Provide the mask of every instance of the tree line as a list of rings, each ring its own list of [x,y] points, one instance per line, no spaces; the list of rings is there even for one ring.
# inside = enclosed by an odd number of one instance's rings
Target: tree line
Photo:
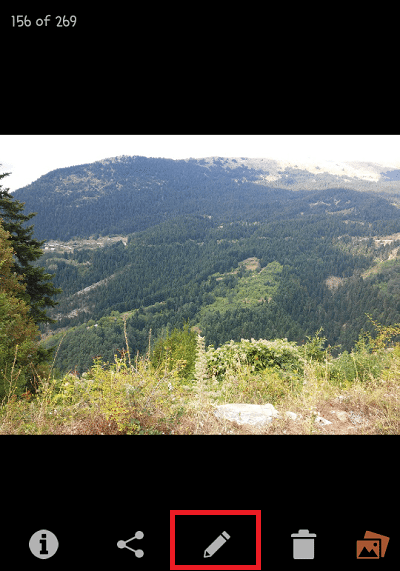
[[[47,273],[44,268],[34,264],[42,255],[42,243],[33,238],[33,225],[26,227],[24,226],[35,214],[23,214],[24,204],[18,201],[0,184],[0,399],[29,390],[33,392],[43,376],[47,373],[50,358],[53,353],[51,348],[45,349],[39,342],[38,324],[51,321],[45,309],[56,306],[53,295],[61,293],[61,289],[54,287],[51,274]],[[11,174],[4,173],[0,175],[0,180]]]

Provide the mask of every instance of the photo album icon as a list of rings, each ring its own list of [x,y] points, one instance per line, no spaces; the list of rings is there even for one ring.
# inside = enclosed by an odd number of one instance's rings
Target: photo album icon
[[[388,543],[390,538],[385,536],[374,533],[375,532],[366,531],[363,540],[357,540],[357,559],[378,559],[384,557]]]

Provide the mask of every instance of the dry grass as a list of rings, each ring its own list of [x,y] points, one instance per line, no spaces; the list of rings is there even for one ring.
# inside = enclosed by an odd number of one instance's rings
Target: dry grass
[[[27,393],[17,398],[10,393],[3,401],[0,411],[0,434],[96,434],[100,435],[147,434],[181,435],[186,434],[228,435],[241,434],[314,434],[400,434],[400,351],[386,352],[387,365],[378,377],[371,375],[361,380],[334,382],[324,364],[308,361],[296,385],[292,379],[285,379],[277,373],[255,375],[247,368],[239,372],[227,372],[224,383],[216,391],[216,384],[204,377],[186,385],[179,375],[179,367],[171,371],[154,369],[148,357],[136,358],[135,365],[126,362],[126,357],[107,367],[99,362],[81,379],[70,374],[59,380],[49,378],[41,382],[37,395]],[[215,406],[226,402],[258,404],[271,402],[282,416],[262,427],[243,425],[214,416]],[[297,413],[297,419],[293,420],[285,415],[286,410]],[[319,416],[332,423],[324,426],[317,421]]]
[[[27,395],[19,399],[11,398],[1,407],[0,434],[180,434],[400,434],[400,377],[366,383],[356,382],[345,390],[339,390],[328,383],[319,383],[311,368],[305,373],[307,381],[299,395],[290,392],[273,406],[281,413],[281,417],[262,427],[251,426],[217,418],[214,414],[216,400],[206,393],[193,400],[190,392],[181,397],[182,415],[177,414],[176,400],[166,399],[165,387],[174,377],[173,373],[162,378],[163,388],[151,370],[153,388],[158,387],[157,391],[145,393],[151,398],[143,399],[140,408],[137,403],[124,403],[119,409],[116,404],[113,411],[102,402],[93,400],[85,403],[78,399],[61,405],[57,397],[60,391],[45,385],[45,391],[36,396]],[[133,371],[115,381],[120,388],[125,385],[134,386],[140,378]],[[296,421],[284,416],[285,410],[298,414]],[[330,421],[330,425],[321,425],[315,420],[318,416]],[[240,394],[230,402],[244,402]],[[228,402],[224,399],[216,402]],[[250,402],[255,403],[254,397]]]

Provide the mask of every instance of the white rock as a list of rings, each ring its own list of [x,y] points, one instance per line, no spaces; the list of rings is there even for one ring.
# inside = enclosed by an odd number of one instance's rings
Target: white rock
[[[262,425],[273,421],[274,418],[280,418],[280,414],[273,405],[269,403],[262,405],[239,403],[233,403],[231,404],[217,405],[214,413],[217,418],[223,418],[230,421],[235,421],[239,424]],[[315,423],[322,425],[328,425],[333,423],[319,416],[316,416]],[[286,416],[294,420],[302,416],[287,410]]]
[[[239,424],[263,425],[280,416],[278,412],[273,405],[268,403],[264,405],[249,404],[241,403],[232,404],[218,405],[214,414],[219,418],[224,418],[231,421],[235,421]]]

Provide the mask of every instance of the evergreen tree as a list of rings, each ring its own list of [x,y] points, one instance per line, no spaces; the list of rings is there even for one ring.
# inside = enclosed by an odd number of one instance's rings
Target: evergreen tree
[[[37,363],[38,343],[38,330],[37,326],[29,315],[29,307],[26,302],[19,298],[26,288],[21,279],[13,270],[13,250],[11,244],[10,234],[4,230],[0,223],[0,401],[11,394],[19,394],[28,388],[32,389],[31,380],[35,374],[44,372],[43,368],[31,368]]]
[[[51,281],[55,274],[47,274],[43,267],[34,266],[32,263],[42,256],[43,252],[41,248],[45,241],[38,241],[32,238],[34,225],[24,228],[23,223],[31,219],[37,213],[23,214],[24,203],[14,199],[12,195],[0,185],[0,216],[4,230],[9,231],[11,244],[14,254],[14,260],[13,271],[22,278],[22,282],[26,286],[24,292],[18,295],[29,305],[29,314],[35,323],[46,322],[56,323],[46,315],[45,308],[58,305],[51,297],[62,292],[60,288],[55,288]],[[10,174],[4,173],[0,175],[0,180]]]

